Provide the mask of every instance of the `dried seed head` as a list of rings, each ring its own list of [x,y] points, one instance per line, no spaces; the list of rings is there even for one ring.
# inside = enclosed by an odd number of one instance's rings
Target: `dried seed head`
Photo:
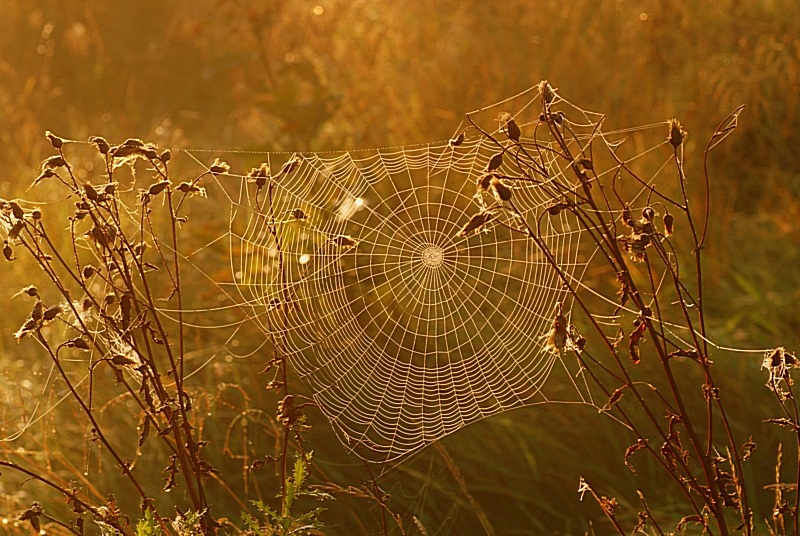
[[[336,245],[344,248],[349,249],[357,245],[357,243],[354,239],[349,236],[343,235],[339,235],[331,238],[331,242]]]
[[[247,178],[248,182],[255,183],[258,189],[262,188],[266,183],[269,176],[269,167],[266,163],[262,163],[258,168],[254,168],[247,174]]]
[[[687,132],[683,130],[682,126],[676,118],[668,120],[669,129],[669,133],[668,140],[672,146],[676,149],[682,145],[687,135]]]
[[[35,220],[40,220],[42,216],[42,214],[40,210],[38,209],[34,209],[31,213],[31,217]]]
[[[92,265],[87,264],[83,269],[82,271],[82,275],[84,279],[88,279],[93,276],[96,270],[95,269]]]
[[[563,313],[563,308],[561,302],[558,302],[555,307],[554,314],[555,314],[552,328],[548,334],[547,339],[546,348],[555,353],[560,353],[561,350],[566,347],[568,339],[568,323],[566,318]]]
[[[32,285],[22,289],[20,292],[32,297],[38,297],[38,288]]]
[[[548,81],[545,80],[540,83],[541,88],[540,90],[542,94],[544,100],[546,104],[552,103],[555,98],[555,94],[553,90]]]
[[[43,313],[43,321],[47,322],[51,321],[57,317],[62,311],[61,305],[55,305],[46,309]]]
[[[503,113],[500,118],[501,128],[506,135],[509,139],[515,142],[519,142],[521,135],[521,131],[519,127],[511,115],[507,113]]]
[[[655,210],[650,207],[645,207],[642,211],[642,219],[648,222],[652,222],[655,215]]]
[[[66,343],[67,346],[84,350],[89,350],[90,348],[88,344],[84,339],[80,337],[75,338],[71,339]]]
[[[625,225],[629,227],[633,227],[633,221],[631,213],[629,208],[627,206],[623,209],[622,214],[622,220]]]
[[[81,308],[83,311],[87,311],[93,308],[93,300],[89,297],[84,297],[81,304]]]
[[[491,182],[494,177],[494,173],[485,173],[478,177],[476,186],[479,192],[482,191],[486,191],[490,186]]]
[[[88,140],[91,144],[95,145],[99,152],[104,155],[108,154],[110,150],[110,147],[108,143],[104,138],[97,136],[91,136]]]
[[[15,260],[15,258],[13,254],[13,251],[7,240],[4,240],[3,253],[4,256],[7,261],[11,261]]]
[[[457,234],[457,236],[464,237],[480,232],[483,226],[494,218],[494,214],[490,212],[479,212],[471,217],[469,221]]]
[[[116,300],[116,298],[115,294],[111,293],[104,295],[104,304],[109,305],[113,304]]]
[[[593,168],[593,161],[587,158],[585,158],[578,160],[578,162],[577,162],[579,166],[585,169],[592,170]]]
[[[60,155],[56,155],[48,158],[43,161],[40,167],[41,170],[49,169],[53,169],[66,166],[66,162],[64,158]]]
[[[300,166],[301,160],[299,156],[294,156],[284,164],[281,171],[281,175],[286,175],[293,172]]]
[[[493,171],[497,169],[502,165],[503,161],[503,152],[494,155],[490,160],[487,165],[486,171],[489,172]]]
[[[24,218],[24,211],[19,205],[16,201],[10,201],[6,204],[10,210],[12,214],[16,219],[21,220]]]
[[[169,186],[170,182],[167,180],[163,180],[153,184],[148,188],[147,193],[150,196],[154,196],[159,194],[163,191]]]
[[[141,149],[141,154],[145,157],[152,161],[159,158],[159,153],[153,146],[148,146]]]
[[[457,137],[449,140],[449,144],[451,147],[455,147],[459,146],[463,143],[465,139],[465,135],[462,131]]]
[[[202,190],[202,188],[197,186],[194,184],[187,182],[183,182],[178,185],[177,190],[183,193],[200,193]]]
[[[209,167],[209,172],[213,174],[225,174],[230,172],[230,166],[226,162],[222,161],[218,158],[216,158],[213,164]]]
[[[55,149],[61,149],[63,145],[63,140],[49,131],[46,131],[45,135],[51,144]]]
[[[307,219],[307,215],[300,208],[296,208],[291,211],[291,213],[292,217],[297,220],[303,220]]]
[[[158,157],[161,162],[165,164],[171,160],[171,152],[169,149],[165,149]]]
[[[663,216],[663,221],[665,229],[665,236],[669,237],[673,234],[674,230],[674,217],[668,213]]]
[[[100,198],[98,193],[93,186],[93,185],[88,182],[84,184],[84,190],[86,198],[94,202],[98,202]]]
[[[498,179],[494,177],[491,181],[491,185],[494,189],[497,197],[502,201],[509,201],[512,196],[512,190]]]
[[[56,176],[56,173],[50,168],[45,168],[40,174],[34,181],[32,185],[33,186],[34,186],[43,180]]]
[[[134,148],[141,148],[145,147],[145,143],[140,139],[134,138],[130,138],[125,140],[122,144],[122,146]]]

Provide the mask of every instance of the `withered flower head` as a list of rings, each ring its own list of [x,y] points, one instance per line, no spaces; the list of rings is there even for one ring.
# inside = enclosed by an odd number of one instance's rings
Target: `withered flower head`
[[[216,158],[213,164],[209,168],[209,172],[213,174],[225,174],[230,172],[230,166],[226,162],[222,161],[218,158]]]
[[[672,146],[676,149],[682,145],[687,135],[687,132],[683,130],[682,126],[676,118],[668,120],[669,129],[669,133],[668,140]]]

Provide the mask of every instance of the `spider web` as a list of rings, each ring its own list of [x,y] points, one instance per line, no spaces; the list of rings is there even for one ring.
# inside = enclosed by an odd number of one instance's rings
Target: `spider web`
[[[558,310],[570,320],[572,303],[567,285],[618,306],[584,283],[597,248],[569,210],[551,210],[562,202],[575,202],[575,173],[540,118],[543,83],[513,97],[468,114],[451,140],[383,149],[330,152],[281,153],[185,149],[181,152],[205,171],[210,168],[205,153],[223,153],[240,170],[264,160],[272,177],[259,184],[257,176],[215,173],[215,183],[205,182],[210,207],[205,227],[218,237],[180,256],[213,290],[183,303],[185,325],[213,332],[222,345],[211,344],[188,357],[187,374],[195,374],[211,363],[236,353],[237,334],[246,322],[255,321],[297,373],[343,443],[359,457],[381,463],[396,461],[480,419],[519,407],[555,402],[588,405],[600,410],[608,396],[595,401],[573,353],[554,350],[548,339]],[[610,179],[620,168],[619,162],[656,161],[644,174],[652,184],[670,159],[671,152],[645,159],[666,144],[666,122],[615,130],[604,130],[604,116],[579,108],[555,93],[549,109],[562,118],[571,154],[591,156],[596,177]],[[521,127],[523,146],[539,148],[530,157],[548,178],[532,182],[515,180],[514,147],[502,127],[509,117]],[[511,203],[476,185],[500,151],[505,161],[495,171],[512,193]],[[62,402],[66,395],[47,408],[36,406],[15,437]],[[123,207],[132,227],[138,229],[140,215],[135,205]],[[633,202],[648,192],[644,184],[624,196]],[[76,384],[86,382],[85,362],[77,363]],[[218,230],[219,212],[228,212],[227,229]],[[493,216],[468,230],[476,214]],[[231,319],[230,311],[247,310],[247,318]],[[171,245],[144,231],[167,252]],[[203,302],[210,295],[220,299],[218,307]],[[598,318],[616,330],[616,318]],[[230,260],[229,270],[220,270],[220,259]],[[160,311],[175,317],[178,311],[164,307]],[[593,141],[602,149],[591,153]],[[539,245],[527,233],[539,236]]]
[[[417,450],[469,424],[510,409],[557,400],[591,404],[591,394],[579,378],[578,365],[547,345],[557,306],[568,314],[569,304],[565,281],[579,282],[593,251],[581,246],[582,231],[569,210],[543,219],[541,215],[561,199],[548,182],[510,182],[515,211],[501,207],[505,202],[475,187],[505,143],[500,141],[498,113],[511,108],[523,129],[533,123],[523,121],[541,98],[537,86],[513,98],[470,114],[469,120],[491,135],[475,135],[476,128],[467,127],[465,139],[386,149],[332,153],[268,154],[266,163],[277,177],[272,187],[259,188],[243,176],[229,193],[231,201],[230,234],[231,266],[238,292],[264,330],[280,340],[287,357],[344,443],[360,456],[385,463]],[[564,102],[579,140],[598,135],[599,119]],[[553,152],[540,152],[539,161],[552,181],[574,185]],[[523,220],[537,223],[536,232],[561,271],[560,275],[525,232]],[[495,217],[474,231],[462,232],[473,216],[489,210]],[[560,379],[547,382],[556,370]],[[537,140],[547,148],[553,140]]]

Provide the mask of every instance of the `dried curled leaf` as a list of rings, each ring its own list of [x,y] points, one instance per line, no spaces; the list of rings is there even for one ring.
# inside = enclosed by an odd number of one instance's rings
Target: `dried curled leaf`
[[[48,140],[55,149],[61,149],[63,145],[63,139],[57,136],[48,130],[45,135]]]
[[[610,410],[613,406],[617,404],[622,397],[626,388],[629,386],[623,385],[615,390],[611,395],[605,406],[602,409],[606,411]]]
[[[636,472],[634,466],[630,463],[629,459],[634,453],[647,447],[647,444],[645,440],[641,438],[637,438],[637,442],[627,448],[624,457],[624,463],[631,471],[635,476]]]

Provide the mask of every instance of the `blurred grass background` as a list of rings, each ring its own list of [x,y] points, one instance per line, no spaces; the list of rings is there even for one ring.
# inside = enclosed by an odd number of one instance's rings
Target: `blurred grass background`
[[[702,148],[719,121],[741,103],[747,104],[739,130],[711,156],[712,210],[707,255],[707,311],[714,340],[724,344],[756,348],[780,345],[796,350],[800,314],[800,229],[800,175],[796,157],[800,142],[800,4],[795,0],[728,0],[699,4],[674,0],[604,1],[441,0],[434,3],[332,0],[273,2],[223,0],[108,2],[4,0],[0,33],[0,198],[20,197],[36,175],[39,162],[51,153],[44,130],[75,140],[98,134],[115,141],[134,136],[169,147],[274,151],[350,149],[407,144],[449,138],[467,112],[516,93],[546,78],[576,105],[607,114],[606,128],[628,127],[678,117],[689,133],[685,157],[690,184],[700,185]],[[578,476],[586,476],[607,495],[634,497],[633,489],[659,489],[658,473],[641,470],[635,480],[621,461],[629,442],[614,425],[585,410],[548,406],[518,410],[472,426],[442,441],[472,495],[498,534],[605,534],[602,515],[596,505],[578,502]],[[478,527],[474,507],[436,449],[429,449],[389,472],[382,484],[407,522],[415,515],[431,534],[470,534]],[[0,369],[4,424],[19,398],[39,393],[48,364],[28,345],[16,345],[11,338],[30,306],[9,298],[28,281],[24,263],[4,264],[0,300],[9,313],[0,318]],[[775,413],[759,370],[760,359],[722,354],[715,360],[740,433],[764,426],[760,420]],[[236,415],[245,403],[255,411],[274,412],[262,385],[252,379],[266,359],[264,355],[232,365],[220,362],[209,371],[209,402]],[[309,442],[325,476],[344,485],[366,481],[366,471],[337,445],[320,415],[311,415],[315,426]],[[378,510],[344,498],[324,516],[334,533],[377,532]],[[758,446],[756,471],[773,471],[774,443]],[[62,438],[47,445],[49,451],[84,449],[87,438],[77,434],[74,445]],[[756,505],[758,521],[770,515],[771,498],[766,493]],[[241,472],[241,461],[219,459],[217,465]],[[635,518],[638,505],[623,504],[626,517]],[[668,495],[656,510],[669,511]],[[5,484],[0,493],[18,493]]]

